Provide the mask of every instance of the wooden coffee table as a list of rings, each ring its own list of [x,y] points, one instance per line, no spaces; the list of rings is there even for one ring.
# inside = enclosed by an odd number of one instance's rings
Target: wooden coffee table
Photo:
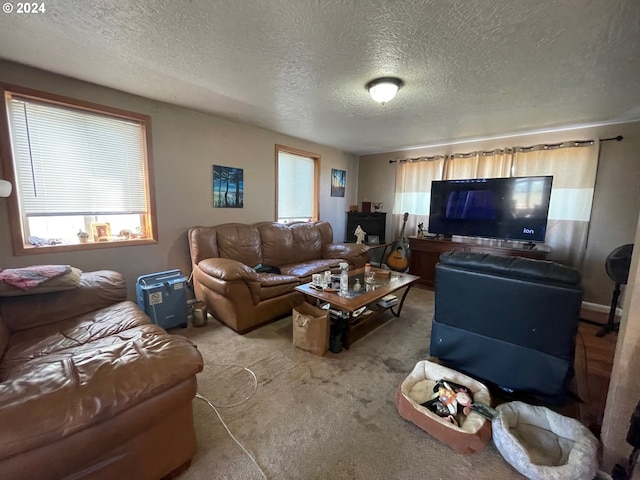
[[[302,292],[310,303],[329,303],[332,309],[341,312],[347,320],[347,331],[344,344],[346,349],[350,346],[351,331],[370,322],[385,312],[390,311],[396,317],[400,316],[404,301],[413,284],[420,280],[419,276],[376,268],[372,268],[376,274],[376,282],[372,285],[365,285],[364,278],[364,268],[354,270],[349,273],[349,289],[346,296],[341,295],[338,288],[334,291],[319,290],[312,287],[312,283],[303,284],[295,288],[298,292]],[[405,289],[396,305],[389,307],[383,307],[377,304],[384,296],[391,294],[404,288]],[[360,280],[361,288],[359,292],[352,291],[356,278]],[[354,312],[366,306],[367,310],[354,318]]]

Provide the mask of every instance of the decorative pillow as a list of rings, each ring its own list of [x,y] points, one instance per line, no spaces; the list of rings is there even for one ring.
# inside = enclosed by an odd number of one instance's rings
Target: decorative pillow
[[[68,272],[50,279],[46,280],[39,284],[26,290],[13,286],[3,281],[0,281],[0,297],[17,296],[29,295],[54,292],[73,289],[79,287],[82,271],[74,267],[70,267]]]

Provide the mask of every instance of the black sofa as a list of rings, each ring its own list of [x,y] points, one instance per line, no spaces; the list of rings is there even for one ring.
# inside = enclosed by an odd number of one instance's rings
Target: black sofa
[[[500,387],[505,391],[521,392],[552,405],[563,405],[572,378],[576,336],[583,293],[580,273],[574,269],[552,262],[515,257],[506,257],[475,253],[450,252],[442,254],[436,268],[435,309],[431,332],[430,353],[448,366]]]

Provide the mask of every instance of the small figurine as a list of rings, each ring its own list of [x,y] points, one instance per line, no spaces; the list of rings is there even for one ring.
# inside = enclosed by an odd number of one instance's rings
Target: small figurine
[[[425,230],[424,232],[424,223],[419,223],[417,227],[418,229],[417,235],[419,239],[424,237]]]
[[[362,244],[364,243],[364,239],[366,235],[366,232],[362,229],[360,225],[358,225],[354,233],[355,236],[357,240],[356,239],[356,244]]]

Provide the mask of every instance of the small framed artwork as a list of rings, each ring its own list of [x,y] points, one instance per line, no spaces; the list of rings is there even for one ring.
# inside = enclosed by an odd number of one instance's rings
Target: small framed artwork
[[[368,235],[367,238],[368,242],[367,243],[371,245],[376,245],[380,244],[379,236],[375,235]]]
[[[109,223],[92,223],[92,231],[95,242],[100,242],[109,241],[111,237],[111,228]]]
[[[331,171],[331,197],[345,197],[346,179],[346,171],[332,168]]]
[[[243,169],[239,168],[213,165],[213,207],[220,208],[243,208],[244,204],[244,188]]]

